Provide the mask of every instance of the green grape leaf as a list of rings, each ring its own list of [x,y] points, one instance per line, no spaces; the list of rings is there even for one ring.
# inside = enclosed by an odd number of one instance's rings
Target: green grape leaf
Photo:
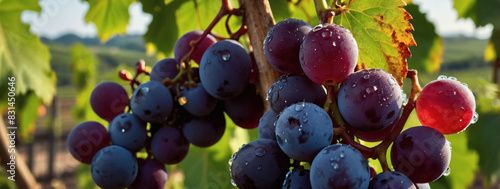
[[[85,17],[85,21],[94,23],[97,28],[101,41],[107,41],[111,37],[116,34],[124,34],[130,18],[128,7],[135,1],[133,0],[87,0],[90,6],[88,11]]]
[[[143,1],[143,11],[152,14],[153,19],[148,27],[148,31],[144,36],[148,53],[157,53],[158,58],[173,57],[173,49],[178,38],[179,38],[186,33],[193,30],[204,30],[216,16],[221,5],[221,1],[195,1],[173,0],[167,3],[166,5],[164,1]],[[223,18],[215,27],[212,32],[220,35],[226,37],[228,36],[224,24],[226,18]],[[241,22],[241,17],[232,17],[229,22],[229,26],[232,32],[236,32]]]
[[[178,168],[182,170],[184,175],[184,186],[187,188],[199,189],[204,188],[235,188],[231,183],[231,179],[228,162],[234,151],[231,148],[235,143],[240,144],[247,143],[250,137],[246,133],[246,131],[238,131],[237,127],[227,115],[226,117],[226,129],[222,138],[213,146],[206,148],[201,148],[191,145],[187,157],[182,162],[178,164]]]
[[[500,7],[500,1],[496,0],[454,0],[453,6],[457,11],[459,18],[471,18],[477,26],[484,26],[488,24],[492,24],[497,27],[500,27],[500,11],[498,11]]]
[[[381,68],[394,76],[401,86],[402,80],[406,75],[408,68],[406,58],[411,56],[408,46],[415,46],[416,44],[410,31],[414,29],[408,20],[411,19],[411,15],[402,8],[406,5],[402,0],[383,0],[365,1],[355,0],[350,2],[349,6],[339,15],[335,16],[334,23],[338,24],[343,26],[351,31],[358,44],[359,52],[358,65],[362,68]]]
[[[1,90],[7,89],[7,77],[12,75],[16,79],[15,84],[16,94],[24,94],[29,91],[33,91],[35,95],[42,99],[44,103],[50,104],[51,100],[55,93],[55,74],[51,71],[50,64],[50,56],[48,48],[40,41],[38,37],[29,32],[29,25],[21,23],[20,14],[25,10],[41,11],[37,0],[4,0],[0,2],[0,28],[0,74],[2,83],[0,83]],[[2,97],[7,94],[5,93],[0,95]]]
[[[408,59],[409,69],[417,69],[418,71],[431,72],[436,72],[439,70],[441,62],[442,62],[443,50],[442,38],[436,33],[434,24],[426,19],[425,14],[421,13],[418,5],[410,4],[405,7],[406,11],[414,18],[410,20],[415,29],[412,33],[414,37],[415,41],[417,41],[419,45],[410,47],[412,57]]]
[[[33,134],[35,130],[35,122],[38,117],[38,107],[42,104],[41,100],[31,91],[27,93],[20,96],[16,97],[16,102],[17,113],[16,120],[18,124],[18,128],[19,132],[18,135],[26,142],[30,141]]]

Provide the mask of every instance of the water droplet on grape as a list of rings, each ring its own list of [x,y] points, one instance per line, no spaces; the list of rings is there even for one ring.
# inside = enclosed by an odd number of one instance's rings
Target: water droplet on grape
[[[473,124],[477,122],[478,120],[479,115],[477,114],[479,113],[475,112],[473,114],[472,120],[471,118],[470,124]]]
[[[370,75],[369,74],[365,74],[363,77],[363,79],[369,79],[370,77]]]
[[[230,158],[228,162],[229,166],[232,166],[233,158]]]
[[[441,76],[438,76],[437,80],[438,78],[438,80],[447,79],[447,76],[443,75],[439,75]]]
[[[331,32],[333,31],[323,31],[322,34],[321,34],[324,39],[327,39],[331,37],[333,33]]]
[[[341,37],[339,36],[336,37],[339,39],[341,39]]]
[[[247,160],[245,163],[245,165],[246,167],[249,163]]]
[[[330,162],[333,162],[335,160],[332,156],[332,158],[330,158]]]
[[[334,163],[333,165],[333,169],[338,169],[339,167],[338,163]]]
[[[357,86],[356,82],[355,84],[354,82],[351,87],[354,88]]]
[[[313,32],[317,32],[318,30],[322,29],[322,25],[320,24],[321,25],[317,25],[313,28]]]
[[[446,176],[450,175],[451,171],[452,170],[448,167],[443,174],[445,176]]]
[[[370,95],[371,94],[377,91],[379,89],[375,86],[368,86],[365,90],[366,94]]]
[[[226,51],[222,52],[221,56],[222,60],[227,61],[229,61],[231,57],[229,51],[225,50]],[[271,49],[270,50],[271,52]]]
[[[462,85],[468,88],[468,84],[464,83],[461,83]]]
[[[447,78],[450,80],[457,81],[457,78],[455,77],[450,76],[450,77]]]
[[[257,168],[258,171],[261,171],[263,167],[262,165],[259,165]]]
[[[264,147],[257,147],[254,152],[256,156],[261,157],[265,155],[266,151]]]
[[[272,97],[272,101],[274,102],[278,101],[279,97],[279,91],[278,93],[277,91],[273,93]]]
[[[295,106],[295,110],[298,112],[302,111],[305,107],[305,103],[303,102],[301,103],[297,103]]]
[[[119,128],[122,133],[128,132],[131,128],[132,126],[132,124],[128,121],[124,123],[119,125]]]
[[[288,142],[286,138],[284,141],[286,144]]]
[[[271,35],[269,35],[269,37],[267,41],[268,43],[272,41],[273,36]]]
[[[339,157],[342,158],[346,157],[345,156],[345,154],[344,153],[340,153]]]
[[[331,44],[334,46],[336,46],[336,42],[335,41]]]
[[[231,183],[233,186],[237,186],[234,180],[234,179],[231,178]]]

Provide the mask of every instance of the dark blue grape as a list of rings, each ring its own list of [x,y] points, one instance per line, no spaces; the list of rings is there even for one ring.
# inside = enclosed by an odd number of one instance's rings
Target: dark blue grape
[[[359,151],[348,145],[342,144],[335,144],[326,147],[317,154],[311,165],[310,174],[310,180],[313,188],[319,188],[323,189],[332,188],[359,189],[364,188],[368,188],[370,179],[370,169],[367,161]]]
[[[201,147],[206,147],[211,146],[218,142],[222,137],[224,133],[226,125],[224,116],[223,111],[217,108],[208,115],[199,117],[195,116],[189,116],[184,121],[182,125],[182,133],[190,143],[196,146]]]
[[[255,85],[249,83],[242,93],[236,97],[230,100],[224,101],[224,108],[226,113],[232,120],[237,126],[247,129],[252,129],[258,127],[259,121],[262,116],[264,112],[264,106],[261,97],[257,93]]]
[[[295,19],[287,19],[277,23],[276,25],[269,30],[266,37],[264,41],[264,53],[272,66],[278,71],[282,73],[303,73],[300,63],[299,55],[300,47],[302,43],[303,39],[312,29],[312,27],[304,21]]]
[[[114,145],[111,145],[100,150],[94,157],[91,164],[91,176],[93,180],[99,187],[104,188],[124,188],[129,186],[133,183],[136,178],[138,171],[138,166],[137,161],[133,154],[129,151],[122,147]]]
[[[137,152],[142,149],[145,145],[147,140],[147,123],[143,121],[138,118],[133,114],[128,113],[124,113],[117,116],[110,124],[108,129],[109,131],[111,140],[114,145],[118,145],[123,147],[132,152]]]
[[[77,126],[72,129],[68,135],[67,144],[68,150],[74,158],[83,163],[90,164],[92,161],[92,159],[97,152],[103,148],[110,145],[110,138],[108,133],[105,127],[101,124],[97,122],[93,121],[87,121],[77,125]]]
[[[138,163],[138,174],[136,179],[128,189],[163,189],[166,183],[167,179],[167,171],[165,165],[155,159],[137,159]]]
[[[218,99],[227,100],[231,99],[239,95],[243,90],[249,81],[252,65],[250,56],[248,54],[241,44],[233,40],[223,40],[225,41],[220,41],[210,46],[203,55],[201,60],[199,69],[200,79],[208,93]]]
[[[144,121],[158,123],[164,121],[170,113],[172,109],[173,105],[173,101],[172,96],[169,90],[162,83],[155,81],[149,81],[138,86],[135,90],[131,98],[131,108],[134,114]]]
[[[271,109],[269,109],[261,118],[259,122],[258,129],[258,135],[260,139],[266,138],[276,140],[276,132],[275,134],[276,127],[275,123],[278,117],[278,115]]]
[[[303,161],[311,162],[319,151],[325,147],[331,144],[333,137],[333,123],[325,110],[314,104],[310,103],[299,102],[288,107],[280,114],[280,116],[276,122],[276,138],[279,145],[283,152],[293,159]]]
[[[310,172],[311,171],[302,169],[303,170],[295,169],[296,170],[291,170],[287,173],[285,181],[284,181],[282,189],[311,189],[310,176]]]
[[[295,103],[300,102],[310,102],[315,104],[319,106],[323,106],[326,99],[326,92],[322,86],[315,83],[305,76],[303,75],[284,75],[277,79],[272,85],[269,90],[267,94],[267,99],[272,109],[278,114],[282,111],[287,107]]]
[[[173,79],[178,74],[177,63],[175,59],[170,58],[166,58],[159,61],[155,64],[151,70],[150,75],[150,80],[153,81],[157,81],[162,83],[164,79],[168,78]]]
[[[151,141],[151,151],[154,157],[159,161],[165,164],[176,164],[180,162],[185,158],[188,153],[190,144],[185,137],[184,137],[179,129],[175,127],[171,127],[167,126],[168,127],[163,127],[154,134]]]
[[[449,165],[451,157],[451,149],[450,144],[444,136],[438,131],[430,127],[422,126],[408,128],[399,135],[394,142],[391,151],[391,158],[392,164],[395,170],[404,174],[410,178],[414,183],[425,183],[434,181],[443,175],[446,171]]]
[[[122,86],[117,83],[113,82],[103,82],[96,86],[93,90],[90,97],[90,103],[93,110],[98,116],[110,122],[113,118],[122,113],[124,113],[124,111],[129,102],[128,94]]]
[[[396,171],[387,171],[378,174],[372,179],[371,180],[368,189],[387,189],[385,188],[392,189],[416,189],[415,185],[414,184],[408,177],[401,173]]]
[[[202,83],[197,83],[196,87],[189,88],[185,88],[180,91],[179,97],[179,102],[183,107],[186,111],[193,115],[198,116],[202,116],[207,115],[214,110],[217,104],[217,99],[216,99],[207,93]]]
[[[237,186],[242,189],[267,188],[281,188],[286,174],[288,171],[290,164],[289,158],[281,150],[275,140],[267,139],[259,139],[242,146],[233,156],[230,161],[231,167],[230,167],[232,179]]]
[[[402,94],[401,89],[397,82],[392,75],[380,69],[363,69],[352,74],[341,84],[338,95],[338,102],[339,112],[347,123],[354,128],[363,131],[375,131],[383,129],[392,124],[399,116],[402,105]]]

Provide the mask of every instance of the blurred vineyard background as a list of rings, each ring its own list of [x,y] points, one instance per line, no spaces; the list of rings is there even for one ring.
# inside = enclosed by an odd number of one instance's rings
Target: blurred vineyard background
[[[150,52],[151,41],[141,35],[117,35],[105,40],[97,37],[83,38],[73,34],[67,34],[51,39],[43,37],[38,38],[47,49],[50,59],[50,68],[54,74],[55,87],[54,98],[46,98],[47,94],[39,95],[36,87],[19,94],[16,103],[20,115],[19,119],[21,125],[16,142],[16,147],[22,158],[17,160],[26,162],[33,175],[43,188],[97,188],[90,177],[90,166],[81,164],[70,155],[66,148],[66,137],[70,130],[80,122],[87,120],[93,120],[105,123],[96,116],[89,107],[88,98],[94,86],[103,81],[114,81],[126,85],[118,76],[118,70],[123,69],[134,71],[135,63],[140,59],[144,59],[147,66],[152,67],[157,60],[170,51]],[[451,174],[431,184],[432,188],[499,188],[500,158],[500,105],[498,85],[494,83],[494,69],[500,68],[494,64],[498,50],[495,45],[500,44],[500,40],[481,39],[468,36],[437,36],[434,31],[434,26],[426,20],[424,15],[418,12],[418,5],[411,4],[407,8],[414,18],[411,22],[417,31],[427,30],[431,33],[414,33],[417,43],[423,47],[411,47],[413,55],[408,64],[409,68],[419,69],[419,80],[422,87],[440,75],[453,76],[468,84],[475,94],[478,106],[479,122],[471,126],[466,132],[447,137],[452,143],[453,148]],[[186,160],[178,166],[167,166],[169,178],[166,188],[231,188],[227,162],[231,154],[242,144],[257,138],[256,130],[247,131],[236,127],[229,121],[225,136],[217,145],[206,149],[197,148],[193,146]],[[277,21],[291,16],[302,17],[296,14],[284,14],[296,11],[300,12],[293,4],[284,0],[270,0]],[[486,4],[497,8],[488,10],[500,10],[500,3],[492,1],[454,0],[458,3],[477,8],[476,13]],[[14,182],[7,180],[6,168],[3,164],[0,173],[0,188],[17,188]],[[8,72],[0,71],[1,91],[5,93],[5,83]],[[495,22],[500,19],[498,13],[485,11],[494,19],[490,22],[496,28],[500,27]],[[180,8],[180,1],[167,1],[162,6]],[[406,126],[420,125],[416,116],[412,115]],[[0,47],[0,69],[5,69],[6,64]],[[303,0],[302,6],[314,11],[310,0]],[[0,16],[5,7],[7,0],[0,1]],[[172,38],[182,35],[182,31],[194,28],[190,26],[186,29],[180,29]],[[0,110],[5,110],[5,101],[1,100]],[[484,15],[478,15],[473,20],[480,20]],[[216,14],[218,9],[215,5],[211,10]],[[459,16],[472,17],[470,12]],[[7,21],[0,18],[0,26]],[[429,55],[422,51],[438,53]],[[0,46],[7,41],[0,40]],[[182,27],[183,23],[178,23],[178,28]],[[3,100],[6,94],[0,94]],[[4,112],[3,121],[7,120]],[[308,20],[314,24],[318,21]],[[500,33],[494,29],[493,34]],[[475,23],[479,26],[485,23]]]

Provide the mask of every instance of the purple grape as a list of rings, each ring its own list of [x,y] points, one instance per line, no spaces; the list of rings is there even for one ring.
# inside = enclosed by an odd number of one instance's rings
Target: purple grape
[[[311,171],[302,169],[303,170],[296,169],[292,170],[291,170],[287,173],[285,181],[284,181],[282,189],[311,189],[310,176],[310,172]]]
[[[408,128],[399,135],[394,142],[391,152],[391,158],[392,164],[395,170],[404,174],[410,178],[414,183],[425,183],[434,181],[443,175],[447,169],[449,165],[451,157],[451,149],[450,144],[440,132],[432,128],[424,126],[420,126],[416,127]]]
[[[68,150],[74,158],[83,163],[90,164],[95,154],[100,150],[105,147],[110,145],[110,138],[108,133],[105,127],[101,124],[97,122],[93,121],[87,121],[77,125],[77,126],[72,129],[68,135],[67,142],[67,146]]]
[[[333,124],[328,114],[325,110],[314,104],[310,103],[299,102],[286,108],[280,115],[280,116],[276,122],[276,138],[279,145],[283,152],[293,159],[301,161],[311,162],[319,151],[325,147],[331,144],[333,137]]]
[[[149,81],[138,86],[134,92],[131,98],[131,108],[134,114],[138,116],[142,120],[149,122],[159,123],[164,121],[170,113],[173,107],[173,101],[172,96],[169,90],[162,83],[155,81]]]
[[[259,139],[242,146],[233,156],[230,161],[230,168],[232,179],[237,186],[242,189],[267,188],[281,188],[282,185],[289,168],[290,164],[289,158],[281,150],[275,140],[267,139]]]
[[[194,30],[186,33],[178,39],[174,47],[174,54],[176,62],[180,63],[182,58],[191,50],[191,46],[190,43],[195,40],[199,40],[198,39],[203,33],[203,31],[199,30]],[[202,41],[198,46],[196,50],[191,55],[191,59],[197,63],[200,63],[200,61],[203,55],[207,48],[216,42],[215,38],[209,34],[202,40]]]
[[[131,189],[163,189],[166,183],[168,175],[166,170],[165,165],[155,159],[137,159],[138,163],[138,173],[137,177],[130,187],[127,188]]]
[[[217,108],[208,115],[199,117],[195,116],[190,116],[183,122],[182,127],[182,133],[190,143],[196,146],[201,147],[208,147],[213,145],[219,141],[222,137],[224,133],[226,127],[225,118],[222,110],[220,110]]]
[[[179,102],[183,107],[186,111],[193,115],[198,116],[202,116],[207,115],[214,110],[217,104],[217,99],[216,99],[207,93],[202,83],[197,83],[196,87],[190,88],[185,88],[180,91],[179,97]]]
[[[167,127],[163,127],[154,134],[151,141],[151,151],[154,157],[159,161],[165,164],[176,164],[180,162],[185,158],[188,153],[190,144],[178,128],[166,126]]]
[[[278,115],[271,109],[269,109],[261,118],[259,122],[258,129],[258,134],[260,139],[266,138],[276,140],[276,134],[275,132],[276,128],[275,123],[278,117]]]
[[[313,81],[322,85],[330,85],[340,83],[353,72],[358,60],[358,47],[356,42],[350,31],[339,25],[332,24],[316,25],[313,30],[306,35],[302,44],[301,45],[299,54],[301,66],[305,74]]]
[[[216,43],[209,47],[203,55],[201,60],[199,69],[200,79],[204,87],[208,93],[218,99],[227,100],[231,99],[239,95],[244,89],[247,84],[248,84],[251,72],[252,62],[250,57],[241,44],[233,40],[224,40]]]
[[[361,131],[375,131],[383,129],[387,127],[397,120],[402,107],[402,92],[397,82],[392,75],[380,69],[363,69],[352,74],[341,84],[338,95],[338,102],[339,112],[347,123],[352,127]]]
[[[383,140],[392,133],[393,129],[396,127],[398,122],[396,121],[395,121],[390,125],[380,130],[374,131],[364,131],[358,130],[348,125],[347,126],[348,130],[354,134],[357,137],[362,140],[370,142],[382,141]]]
[[[310,80],[310,79],[303,75],[284,75],[277,79],[272,85],[269,90],[267,94],[267,99],[269,103],[271,108],[278,114],[283,111],[287,107],[298,102],[310,102],[315,104],[319,106],[323,106],[326,99],[326,92],[322,86],[315,83]]]
[[[113,82],[103,82],[96,86],[93,90],[90,97],[90,103],[93,110],[98,116],[110,122],[113,118],[122,113],[124,113],[125,108],[129,104],[129,100],[128,95],[126,91],[122,86],[117,83]]]
[[[259,121],[262,116],[264,112],[264,107],[261,97],[257,93],[255,85],[249,83],[242,93],[238,96],[230,100],[224,101],[224,108],[226,113],[232,120],[237,126],[247,129],[252,129],[258,127]]]
[[[416,187],[414,184],[408,177],[401,173],[396,171],[387,171],[378,174],[372,179],[371,180],[368,189],[380,189],[384,188],[397,189],[416,189]]]
[[[134,153],[142,149],[145,145],[148,137],[147,132],[147,128],[146,130],[147,123],[143,121],[138,118],[133,114],[129,113],[124,113],[119,115],[112,120],[109,126],[109,131],[111,140],[113,144],[123,147],[130,151]]]
[[[91,175],[93,180],[99,187],[104,188],[124,188],[129,186],[133,183],[137,176],[138,170],[138,166],[137,161],[133,154],[129,151],[122,147],[114,145],[111,145],[100,150],[94,157],[92,161],[91,168]]]
[[[303,38],[312,30],[312,27],[304,21],[295,19],[287,19],[277,23],[276,25],[269,30],[266,37],[264,41],[264,53],[269,61],[269,62],[273,68],[282,73],[303,73],[300,63],[299,56],[300,46],[303,42]]]
[[[326,147],[318,153],[318,154],[314,159],[311,165],[310,174],[310,181],[313,188],[368,188],[370,179],[370,169],[367,161],[359,151],[348,145],[342,144],[335,144]]]
[[[166,58],[159,61],[152,67],[150,74],[150,80],[153,81],[157,81],[161,83],[163,83],[164,79],[168,78],[172,79],[176,77],[179,71],[177,68],[177,61],[174,59],[170,58]]]

